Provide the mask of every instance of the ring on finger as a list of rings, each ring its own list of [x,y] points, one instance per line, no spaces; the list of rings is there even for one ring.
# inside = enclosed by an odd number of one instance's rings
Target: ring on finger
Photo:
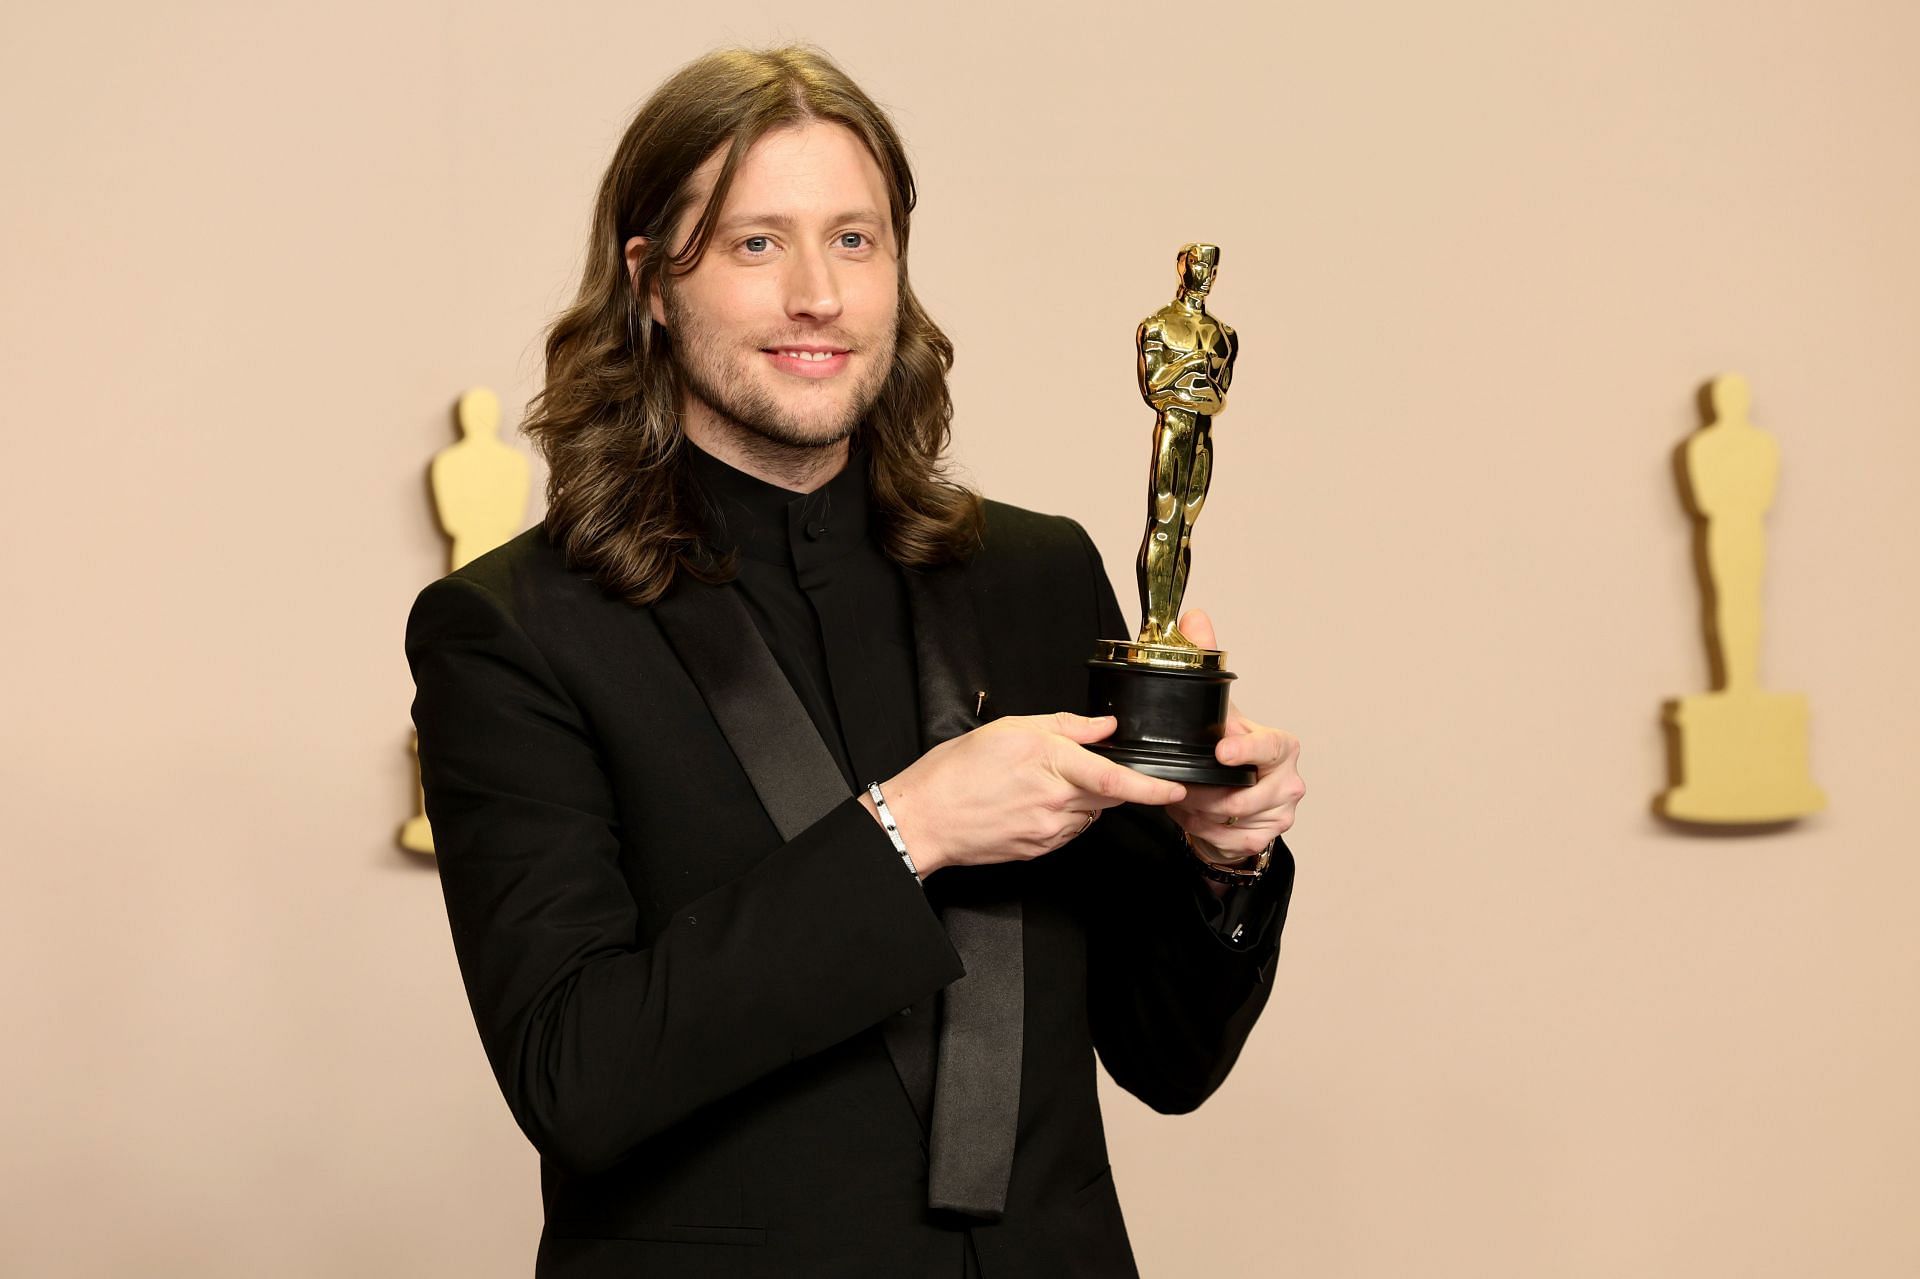
[[[1098,808],[1087,812],[1085,822],[1076,836],[1083,835],[1090,829],[1099,815],[1100,811]]]

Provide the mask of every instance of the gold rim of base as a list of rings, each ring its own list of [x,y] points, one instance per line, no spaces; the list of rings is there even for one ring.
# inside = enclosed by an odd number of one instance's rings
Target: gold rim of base
[[[1104,639],[1097,642],[1094,660],[1173,670],[1213,672],[1225,671],[1226,651]]]

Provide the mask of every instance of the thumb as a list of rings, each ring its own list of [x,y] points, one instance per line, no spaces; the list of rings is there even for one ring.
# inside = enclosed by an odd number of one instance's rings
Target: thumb
[[[1178,630],[1203,648],[1218,648],[1219,646],[1213,625],[1207,614],[1203,610],[1193,609],[1183,615],[1178,623]]]
[[[1113,716],[1088,717],[1070,712],[1061,711],[1050,716],[1052,730],[1079,744],[1085,744],[1098,741],[1110,734],[1118,724]]]

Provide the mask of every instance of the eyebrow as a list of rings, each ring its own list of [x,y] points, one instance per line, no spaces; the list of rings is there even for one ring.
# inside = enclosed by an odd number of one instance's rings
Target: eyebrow
[[[736,214],[721,220],[715,227],[715,234],[722,234],[748,225],[760,225],[790,231],[796,224],[796,219],[789,215],[777,213]],[[857,209],[843,212],[828,220],[833,224],[865,223],[877,226],[883,225],[883,220],[878,213],[870,209]]]

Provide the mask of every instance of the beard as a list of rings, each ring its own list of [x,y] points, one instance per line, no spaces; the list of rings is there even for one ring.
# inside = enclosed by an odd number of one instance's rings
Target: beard
[[[715,329],[702,323],[676,296],[663,296],[667,332],[671,335],[673,356],[686,390],[724,424],[734,427],[736,438],[751,451],[774,455],[788,450],[828,448],[851,436],[878,400],[892,367],[896,336],[893,324],[871,340],[857,343],[838,337],[831,339],[857,353],[856,369],[830,383],[800,384],[807,391],[805,407],[783,405],[771,390],[730,356],[734,348]],[[748,358],[761,359],[759,347]]]

